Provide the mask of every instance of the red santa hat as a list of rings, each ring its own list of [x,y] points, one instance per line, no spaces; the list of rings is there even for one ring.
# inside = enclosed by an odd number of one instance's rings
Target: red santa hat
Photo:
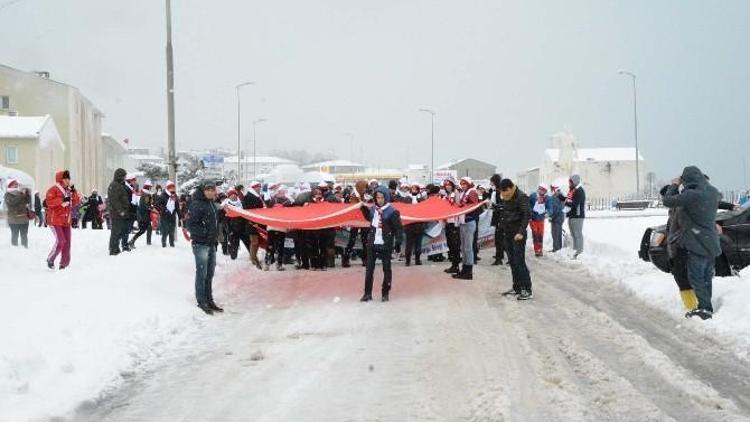
[[[176,186],[174,182],[170,181],[169,180],[166,184],[166,189],[168,190],[171,188],[169,187],[176,188]]]
[[[230,188],[227,192],[227,196],[237,195],[237,191],[233,188]]]
[[[460,180],[461,183],[466,183],[470,186],[468,187],[474,187],[474,183],[471,177],[465,176],[466,177],[462,177]]]
[[[258,188],[262,187],[262,183],[258,181],[251,181],[250,185],[250,188]]]
[[[143,189],[151,188],[153,185],[151,181],[150,180],[146,180],[143,184]]]
[[[12,178],[9,178],[6,184],[7,189],[19,188],[18,187],[19,185],[17,180]]]
[[[127,174],[125,180],[129,181],[138,179],[137,178],[137,176],[133,174]]]
[[[548,190],[547,186],[544,184],[539,184],[537,189],[538,191],[542,191],[547,192]]]

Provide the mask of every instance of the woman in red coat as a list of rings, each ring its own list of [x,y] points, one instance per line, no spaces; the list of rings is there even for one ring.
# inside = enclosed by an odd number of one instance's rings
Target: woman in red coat
[[[56,184],[49,188],[46,193],[47,215],[47,224],[53,232],[55,239],[55,243],[47,259],[48,268],[54,269],[54,262],[57,256],[61,254],[59,269],[64,269],[69,265],[70,261],[71,231],[71,213],[72,207],[76,205],[72,196],[70,189],[70,175],[68,170],[58,171],[55,176]]]

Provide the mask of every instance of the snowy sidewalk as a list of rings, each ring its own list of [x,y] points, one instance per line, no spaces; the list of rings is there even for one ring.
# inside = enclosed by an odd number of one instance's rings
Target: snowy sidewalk
[[[81,402],[98,397],[103,390],[115,388],[143,363],[157,356],[179,339],[189,337],[191,332],[204,323],[205,318],[194,305],[193,288],[193,257],[188,244],[180,238],[175,249],[163,249],[155,234],[152,246],[145,246],[145,236],[139,239],[136,251],[115,257],[108,256],[109,231],[73,230],[72,263],[65,271],[47,270],[45,260],[52,242],[50,229],[30,227],[30,249],[11,248],[8,229],[3,222],[0,228],[0,288],[3,292],[3,305],[0,309],[0,397],[0,421],[18,421],[49,418],[72,410]],[[217,279],[221,278],[232,264],[220,258]]]

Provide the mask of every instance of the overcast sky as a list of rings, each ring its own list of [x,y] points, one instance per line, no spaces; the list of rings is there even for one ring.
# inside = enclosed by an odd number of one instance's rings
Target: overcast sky
[[[268,122],[258,126],[258,150],[264,152],[277,148],[334,151],[342,158],[353,158],[346,132],[355,134],[354,158],[359,160],[361,147],[366,164],[394,167],[416,162],[429,163],[430,117],[416,110],[422,106],[436,109],[436,164],[470,155],[496,164],[507,174],[539,164],[551,134],[569,127],[582,146],[632,146],[633,134],[631,81],[616,72],[623,67],[638,74],[639,139],[648,167],[665,180],[687,164],[699,164],[721,188],[738,187],[743,183],[743,158],[750,160],[750,1],[409,1],[283,1],[173,0],[177,135],[178,149],[220,146],[236,149],[236,84],[253,79],[259,85],[243,89],[243,141],[252,138],[251,120],[263,116]],[[53,78],[79,87],[106,115],[104,130],[156,149],[166,144],[164,1],[153,0],[0,0],[0,63],[26,70],[48,70]]]

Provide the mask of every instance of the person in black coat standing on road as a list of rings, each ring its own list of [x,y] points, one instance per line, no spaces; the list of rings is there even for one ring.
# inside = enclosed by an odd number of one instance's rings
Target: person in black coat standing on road
[[[196,269],[195,276],[195,294],[198,306],[205,313],[211,315],[215,312],[223,312],[222,308],[216,305],[212,293],[212,284],[216,262],[216,254],[218,234],[218,218],[217,207],[215,203],[216,187],[213,182],[207,181],[202,183],[196,188],[189,206],[186,225],[191,236],[192,248],[195,260]]]
[[[107,198],[108,210],[111,221],[111,229],[109,245],[109,251],[110,255],[117,255],[121,252],[120,245],[124,233],[127,239],[129,229],[128,224],[131,220],[131,215],[130,192],[125,184],[125,178],[127,173],[124,169],[118,168],[114,173],[113,181],[109,184]],[[127,240],[124,245],[123,250],[128,251]]]
[[[515,295],[518,300],[527,300],[533,298],[531,280],[525,257],[527,234],[527,229],[531,215],[529,198],[509,179],[503,179],[500,183],[500,193],[503,204],[498,224],[502,225],[504,240],[504,248],[511,266],[513,287],[504,293],[505,296]]]
[[[384,187],[377,187],[374,193],[374,205],[369,206],[364,202],[360,203],[363,215],[370,223],[371,228],[368,233],[367,246],[367,262],[365,280],[365,290],[361,302],[372,301],[372,293],[375,263],[377,258],[381,258],[384,275],[382,287],[382,302],[388,302],[392,283],[391,256],[395,244],[400,245],[402,234],[402,225],[399,212],[390,204],[390,191]]]

